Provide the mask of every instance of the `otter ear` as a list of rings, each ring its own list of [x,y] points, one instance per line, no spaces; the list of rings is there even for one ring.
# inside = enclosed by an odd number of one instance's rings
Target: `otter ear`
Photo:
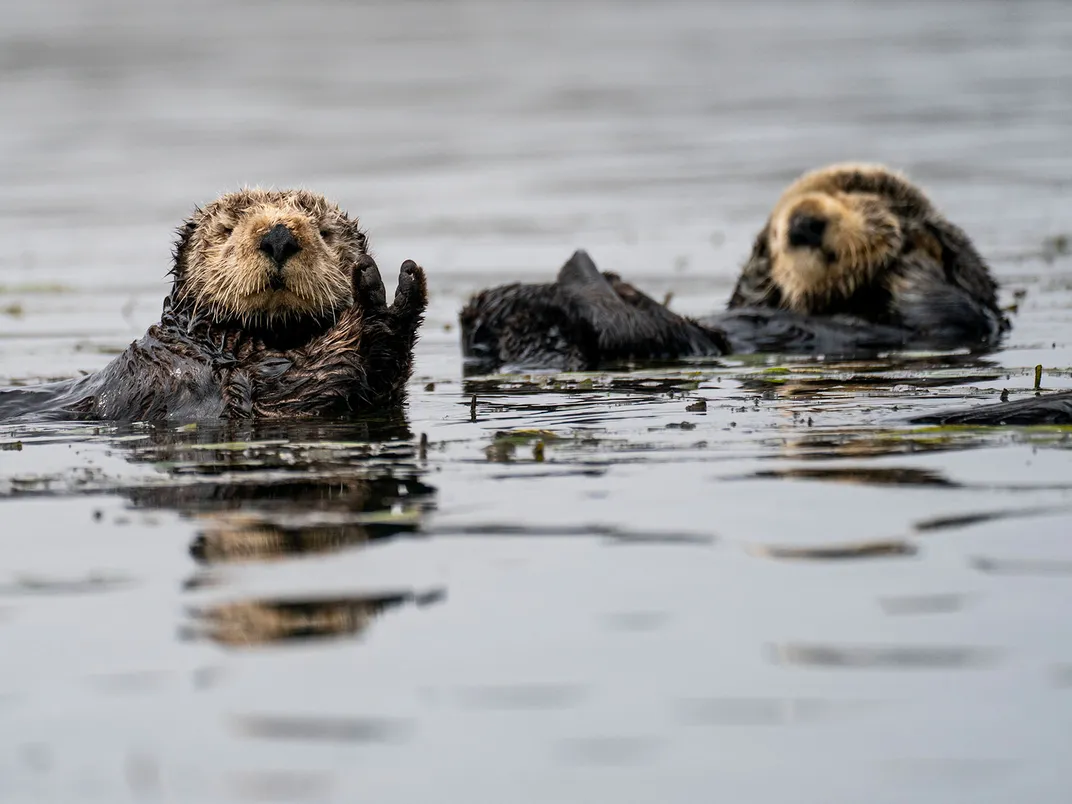
[[[173,250],[173,263],[170,275],[178,277],[180,265],[185,264],[185,255],[193,235],[200,223],[200,208],[195,214],[178,228],[177,235]]]
[[[352,220],[344,218],[346,227],[350,238],[356,247],[356,255],[368,254],[368,239],[366,233],[361,229],[357,220]]]

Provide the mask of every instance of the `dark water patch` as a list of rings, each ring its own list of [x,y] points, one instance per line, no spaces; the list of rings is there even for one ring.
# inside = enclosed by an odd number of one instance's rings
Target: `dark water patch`
[[[410,592],[330,598],[245,600],[189,609],[193,621],[183,632],[191,638],[205,638],[229,647],[249,647],[274,643],[305,641],[361,635],[378,616],[388,610],[406,604],[422,607],[439,602],[445,598],[445,589],[421,593]]]
[[[981,572],[991,575],[1014,576],[1072,576],[1072,560],[1054,559],[1035,559],[995,558],[978,556],[969,558],[969,566]]]
[[[563,525],[526,525],[514,523],[475,523],[468,525],[437,525],[432,522],[427,531],[430,536],[525,537],[560,537],[575,538],[602,537],[614,543],[640,543],[694,545],[706,546],[715,542],[717,537],[713,535],[688,532],[658,531],[638,531],[611,525],[593,524]]]
[[[920,670],[961,669],[990,665],[996,662],[1001,652],[994,648],[949,646],[845,646],[798,643],[785,643],[770,646],[767,652],[772,661],[777,664],[822,668],[888,669]]]
[[[589,689],[581,685],[550,683],[513,683],[500,685],[486,685],[456,688],[451,697],[463,708],[478,710],[521,711],[555,711],[573,708],[580,704],[589,694]]]
[[[803,546],[780,546],[758,545],[749,546],[748,552],[754,555],[783,560],[808,561],[837,561],[916,556],[918,548],[911,543],[903,540],[878,540],[851,544]]]
[[[24,575],[16,577],[13,581],[0,585],[0,595],[23,596],[80,595],[105,593],[131,588],[135,583],[134,578],[116,574],[100,572],[92,573],[80,578],[53,578]]]
[[[195,592],[204,589],[209,589],[219,587],[226,583],[226,578],[222,573],[215,571],[207,571],[203,569],[199,569],[184,580],[181,586],[182,591],[187,592]]]
[[[541,479],[554,478],[581,477],[592,478],[606,476],[609,467],[605,466],[585,468],[567,468],[535,472],[517,473],[499,473],[486,475],[489,480]]]
[[[1056,513],[1066,512],[1072,509],[1060,506],[1039,506],[1032,508],[1025,508],[1003,509],[984,512],[936,517],[919,521],[913,525],[915,531],[925,532],[958,529],[986,523],[1009,519],[1028,518]],[[1066,489],[1068,486],[1057,486],[1042,485],[1027,487],[1033,489]],[[1001,487],[1007,489],[1011,487]]]
[[[395,744],[406,741],[415,733],[415,721],[399,718],[363,717],[321,717],[290,715],[244,715],[234,717],[232,721],[234,728],[243,736],[264,740],[372,744]]]
[[[954,613],[963,610],[972,596],[964,594],[949,593],[939,594],[888,596],[879,599],[879,606],[887,615],[905,616]]]
[[[934,470],[905,467],[856,467],[823,468],[815,467],[795,467],[778,470],[765,470],[756,472],[743,478],[726,478],[731,479],[796,479],[883,486],[927,486],[951,488],[958,488],[960,484],[950,480],[940,473]]]

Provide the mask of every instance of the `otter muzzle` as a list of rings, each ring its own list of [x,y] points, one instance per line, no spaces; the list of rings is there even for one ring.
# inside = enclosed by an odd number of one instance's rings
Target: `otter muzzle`
[[[275,264],[278,271],[282,272],[284,264],[288,258],[300,251],[301,247],[288,227],[283,224],[277,224],[263,236],[260,242],[259,249],[270,257]]]

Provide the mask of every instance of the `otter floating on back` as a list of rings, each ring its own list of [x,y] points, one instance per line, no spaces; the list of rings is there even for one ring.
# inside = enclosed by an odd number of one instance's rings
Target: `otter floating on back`
[[[343,415],[391,408],[403,403],[412,367],[412,351],[427,302],[425,272],[410,260],[403,263],[393,304],[388,306],[378,268],[367,250],[367,237],[341,209],[313,192],[248,189],[225,195],[193,214],[180,229],[174,255],[173,288],[164,301],[162,319],[102,370],[81,379],[0,391],[0,419],[173,420],[272,418]]]
[[[551,285],[507,285],[485,291],[472,298],[460,314],[464,354],[484,364],[582,369],[623,358],[682,357],[765,351],[810,353],[849,357],[902,348],[987,348],[995,345],[1008,325],[997,306],[996,287],[987,266],[966,235],[938,213],[924,194],[904,177],[879,165],[839,164],[804,174],[785,190],[757,238],[725,312],[698,319],[677,316],[613,274],[600,275],[583,251],[574,255]],[[577,264],[586,266],[579,281]]]

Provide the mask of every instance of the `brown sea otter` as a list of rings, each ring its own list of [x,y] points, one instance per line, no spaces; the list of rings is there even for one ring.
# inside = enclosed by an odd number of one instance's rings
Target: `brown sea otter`
[[[764,351],[853,356],[900,348],[986,348],[995,344],[1008,325],[997,306],[996,287],[986,264],[965,234],[939,214],[922,192],[902,176],[878,165],[838,164],[803,175],[782,194],[758,236],[725,312],[695,320],[676,315],[613,274],[599,274],[583,252],[574,256],[551,285],[506,285],[478,293],[461,312],[463,352],[485,366],[504,364],[579,369],[622,358],[676,357]],[[586,268],[579,282],[576,264],[580,258]]]
[[[409,259],[402,265],[393,305],[387,306],[382,280],[358,223],[318,194],[302,190],[280,191],[248,189],[226,195],[194,213],[180,229],[172,268],[173,286],[164,303],[161,321],[101,371],[77,380],[0,391],[0,419],[172,420],[273,418],[340,415],[392,408],[403,402],[412,367],[412,353],[427,301],[425,272]]]

